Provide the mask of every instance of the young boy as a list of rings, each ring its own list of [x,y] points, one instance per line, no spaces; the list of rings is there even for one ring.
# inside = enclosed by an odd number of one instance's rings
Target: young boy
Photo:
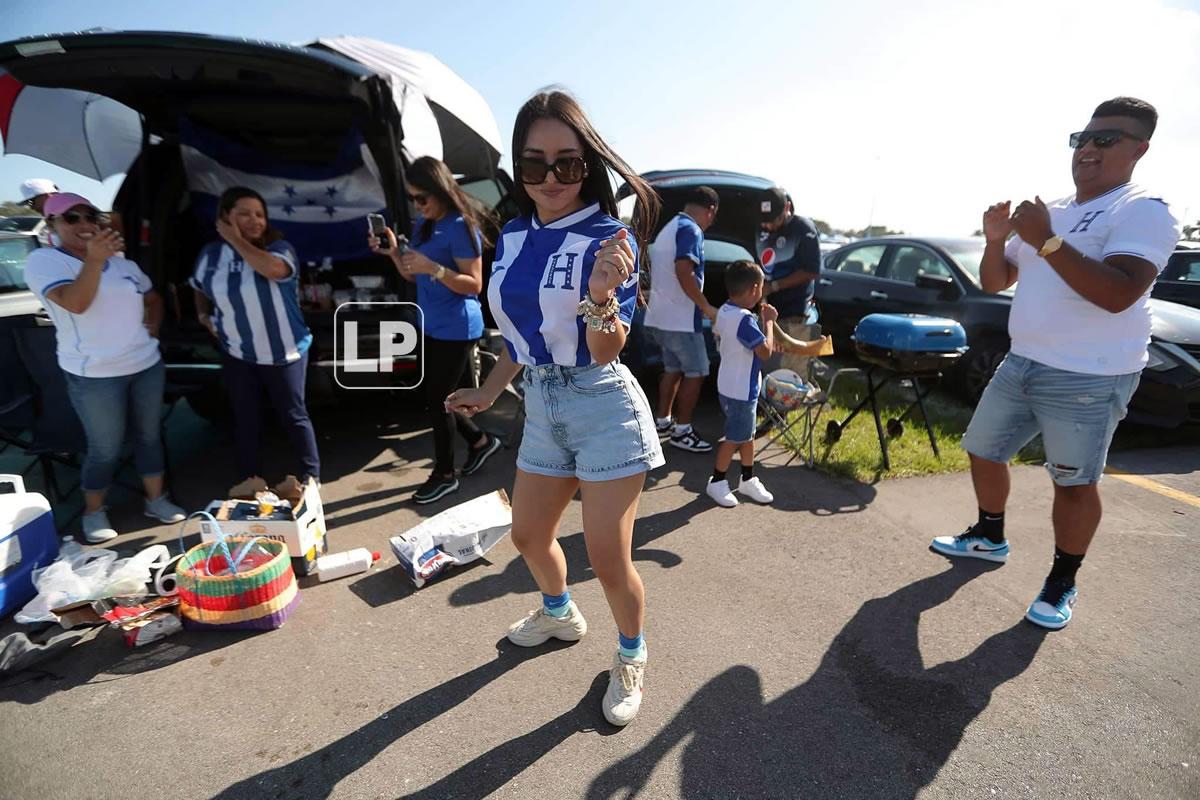
[[[761,379],[761,362],[770,356],[774,347],[774,324],[779,312],[769,304],[763,303],[757,319],[750,310],[762,300],[764,276],[757,264],[742,259],[729,265],[724,273],[729,299],[718,311],[713,331],[718,337],[721,360],[718,373],[719,400],[726,419],[724,439],[717,448],[715,468],[706,488],[706,494],[722,507],[733,507],[739,504],[726,477],[735,450],[740,452],[741,479],[736,492],[759,503],[771,503],[774,497],[753,474],[755,414]]]

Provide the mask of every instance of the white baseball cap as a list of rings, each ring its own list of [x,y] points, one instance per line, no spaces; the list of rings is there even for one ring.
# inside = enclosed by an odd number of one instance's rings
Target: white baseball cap
[[[35,178],[24,181],[21,185],[20,189],[23,201],[27,202],[38,196],[55,193],[59,191],[57,186],[48,179]]]

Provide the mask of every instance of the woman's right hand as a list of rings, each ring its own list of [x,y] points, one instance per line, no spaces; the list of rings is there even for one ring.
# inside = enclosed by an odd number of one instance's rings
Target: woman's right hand
[[[202,314],[197,317],[200,323],[209,333],[214,339],[219,338],[216,331],[215,326],[210,315],[206,314]]]
[[[397,249],[397,239],[395,233],[389,228],[385,228],[384,231],[386,236],[389,249],[385,250],[380,247],[381,243],[380,238],[373,234],[369,234],[368,239],[369,246],[372,252],[379,255],[384,255],[389,257],[393,257]]]
[[[102,263],[111,257],[124,250],[124,241],[120,233],[113,229],[101,229],[87,242],[86,253],[87,260]]]
[[[469,417],[487,410],[495,403],[495,397],[491,397],[481,388],[462,388],[452,393],[445,399],[445,407],[447,411],[461,413]]]

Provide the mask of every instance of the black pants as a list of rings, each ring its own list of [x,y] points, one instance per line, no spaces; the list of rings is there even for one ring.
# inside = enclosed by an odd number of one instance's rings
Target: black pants
[[[424,374],[423,383],[430,421],[434,436],[435,454],[434,471],[439,474],[451,474],[454,469],[454,457],[453,436],[456,428],[469,445],[476,445],[485,434],[467,417],[456,412],[446,412],[444,404],[446,397],[455,390],[464,386],[473,350],[476,344],[474,340],[442,340],[427,335],[424,340]]]
[[[305,384],[308,355],[306,351],[300,359],[285,366],[251,364],[224,354],[224,379],[233,410],[239,480],[255,475],[262,475],[259,450],[261,422],[261,394],[264,388],[275,411],[279,416],[299,462],[298,476],[302,479],[309,477],[320,479],[320,464],[315,433],[305,405]]]

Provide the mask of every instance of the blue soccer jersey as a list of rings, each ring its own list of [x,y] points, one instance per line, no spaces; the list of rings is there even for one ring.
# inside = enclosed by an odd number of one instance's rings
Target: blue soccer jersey
[[[437,339],[461,341],[478,339],[483,333],[483,318],[478,295],[464,295],[454,291],[431,275],[421,274],[416,276],[417,298],[423,313],[425,334]],[[413,248],[436,263],[456,272],[460,271],[456,259],[477,259],[482,253],[481,238],[477,230],[473,236],[462,215],[448,214],[432,224],[429,239],[420,236],[425,221],[419,217],[414,224]]]
[[[601,211],[596,203],[544,226],[534,216],[514,218],[504,228],[498,240],[488,288],[488,303],[514,361],[523,365],[585,366],[594,362],[587,345],[583,318],[578,315],[578,305],[585,293],[601,241],[613,238],[625,225]],[[628,327],[636,305],[638,251],[631,231],[629,238],[635,265],[633,273],[617,290],[620,320]]]

